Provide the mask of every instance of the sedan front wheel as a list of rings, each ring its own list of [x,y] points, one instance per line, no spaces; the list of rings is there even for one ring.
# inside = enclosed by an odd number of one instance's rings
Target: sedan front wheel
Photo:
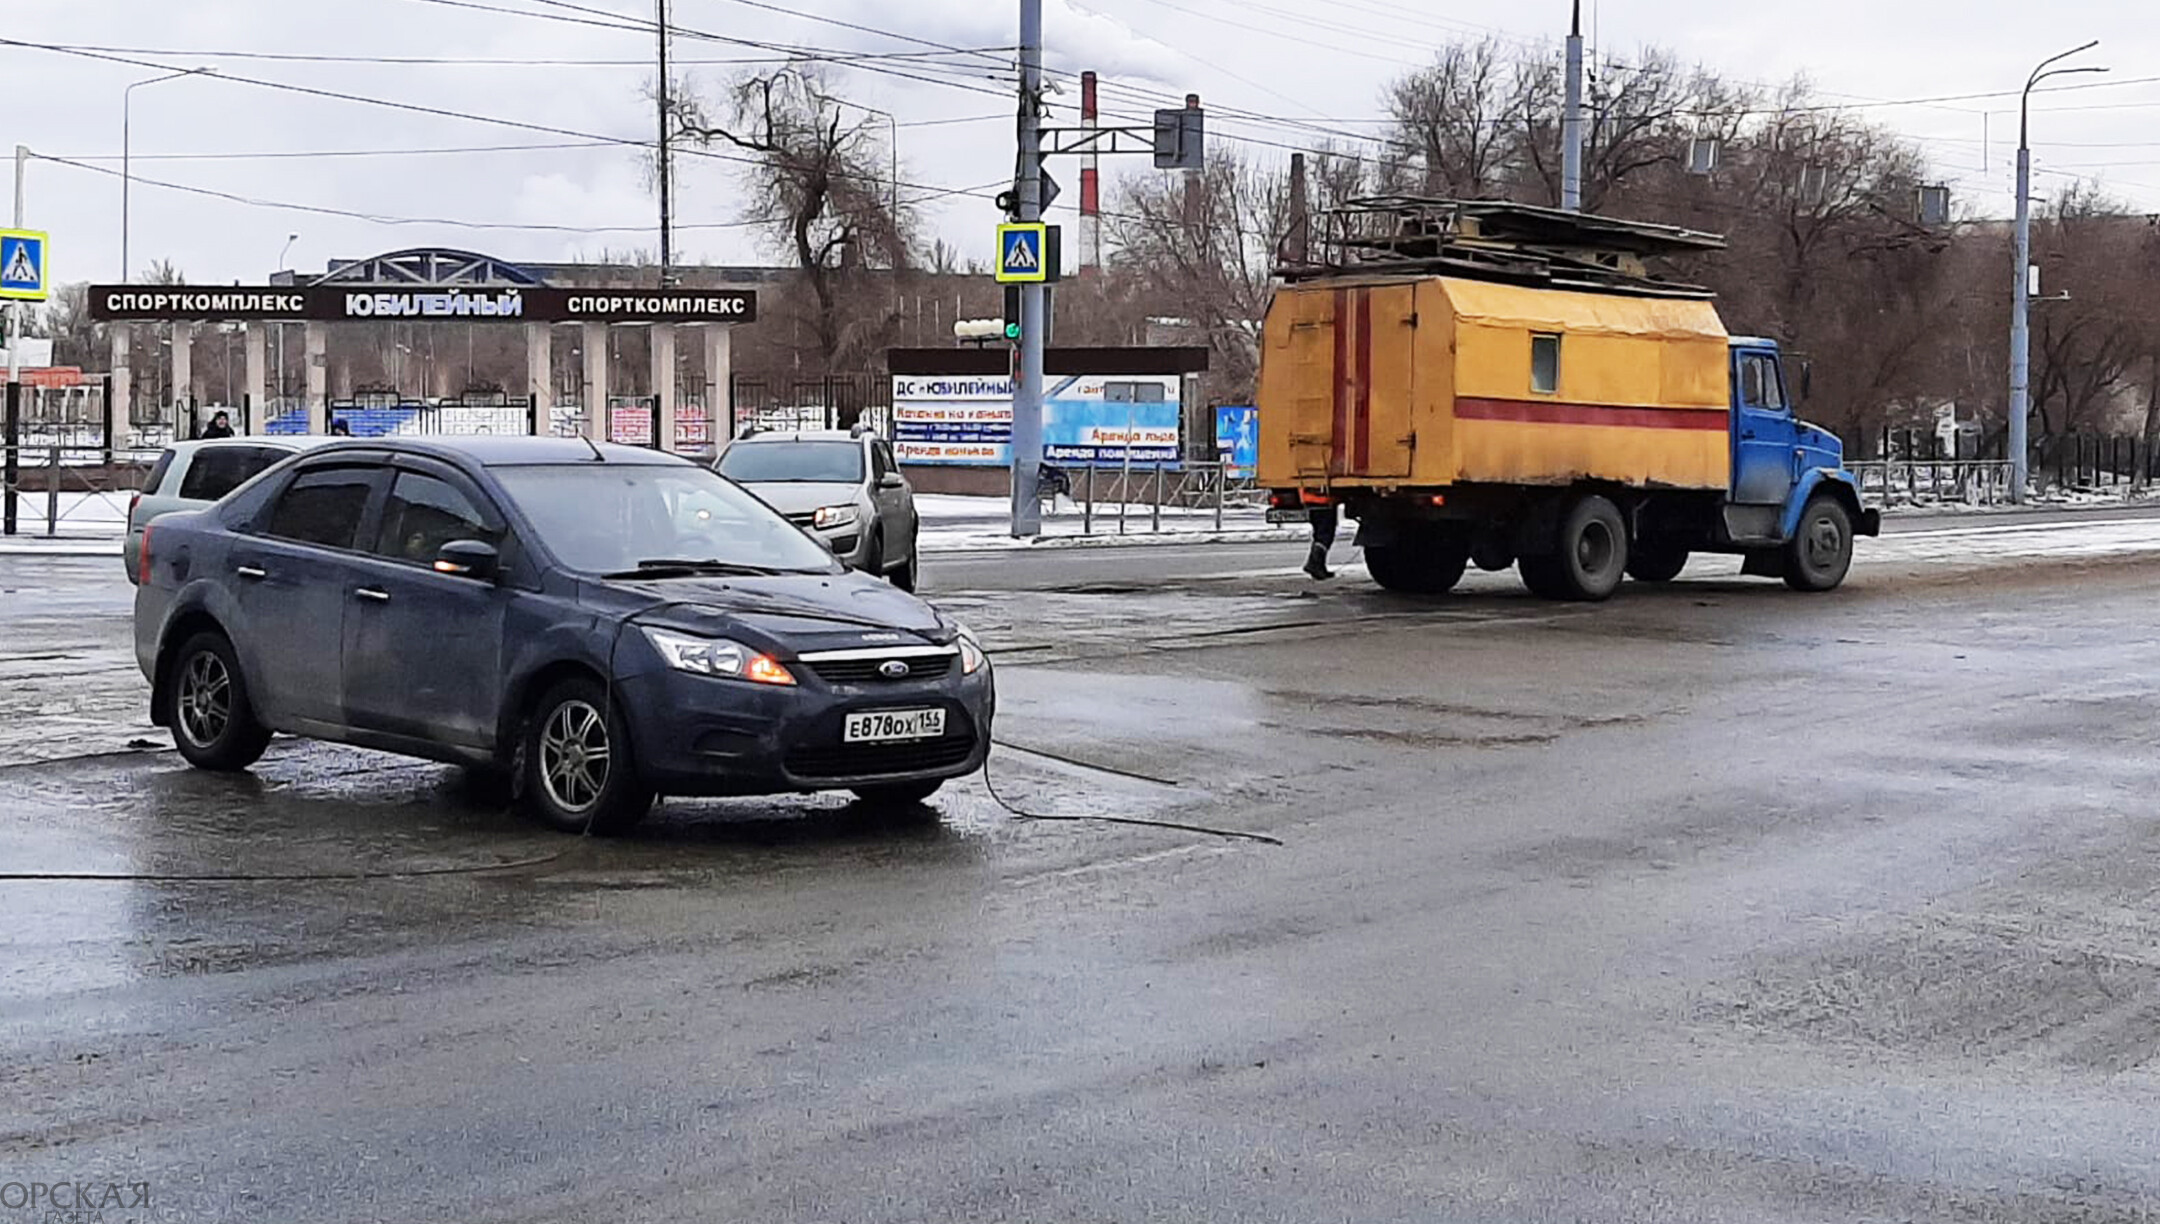
[[[522,801],[529,814],[560,832],[607,835],[628,831],[649,812],[654,796],[640,781],[620,713],[612,709],[605,687],[595,679],[580,677],[557,682],[536,705],[521,744]]]

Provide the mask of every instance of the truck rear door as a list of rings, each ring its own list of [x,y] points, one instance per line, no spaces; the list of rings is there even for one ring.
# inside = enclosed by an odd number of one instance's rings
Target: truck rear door
[[[1409,475],[1412,455],[1413,347],[1416,325],[1415,284],[1306,288],[1296,295],[1287,357],[1295,369],[1291,445],[1299,475],[1337,478],[1395,478]]]
[[[1743,505],[1783,505],[1788,499],[1796,476],[1792,458],[1797,439],[1796,422],[1783,385],[1777,354],[1771,350],[1736,348],[1732,352],[1734,462],[1731,501]]]

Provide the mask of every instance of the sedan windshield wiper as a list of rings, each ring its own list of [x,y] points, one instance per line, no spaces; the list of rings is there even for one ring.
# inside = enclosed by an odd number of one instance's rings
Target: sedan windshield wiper
[[[661,558],[640,560],[635,569],[604,574],[604,578],[614,580],[723,575],[728,576],[768,576],[809,571],[789,570],[709,559],[702,560]]]

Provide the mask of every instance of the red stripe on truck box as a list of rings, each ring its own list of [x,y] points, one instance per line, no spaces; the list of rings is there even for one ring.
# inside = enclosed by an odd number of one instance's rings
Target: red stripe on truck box
[[[1685,409],[1469,397],[1457,397],[1455,404],[1456,419],[1529,424],[1546,424],[1713,431],[1724,432],[1728,428],[1729,413],[1721,409]]]

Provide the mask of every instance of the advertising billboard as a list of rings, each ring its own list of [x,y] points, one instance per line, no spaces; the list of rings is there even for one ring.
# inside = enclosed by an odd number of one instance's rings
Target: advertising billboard
[[[1181,378],[1177,375],[1114,375],[1052,376],[1046,385],[1043,418],[1044,459],[1065,466],[1141,464],[1175,465],[1180,457]],[[1010,378],[955,376],[895,376],[893,399],[893,436],[901,463],[1009,466],[1012,419],[1012,386]]]

